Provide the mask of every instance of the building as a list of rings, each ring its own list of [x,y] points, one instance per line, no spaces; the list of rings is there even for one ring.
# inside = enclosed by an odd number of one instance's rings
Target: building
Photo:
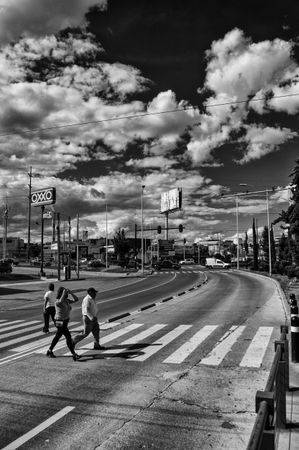
[[[24,243],[24,240],[19,238],[20,237],[7,237],[6,240],[6,253],[5,258],[18,257],[25,256],[26,254],[26,247]],[[3,238],[0,238],[0,258],[3,258],[3,252],[4,248],[3,243]]]

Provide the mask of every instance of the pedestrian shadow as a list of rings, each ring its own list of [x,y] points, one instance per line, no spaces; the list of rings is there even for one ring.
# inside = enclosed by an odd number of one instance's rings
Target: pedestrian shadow
[[[146,353],[142,350],[148,347],[153,346],[160,346],[163,344],[137,343],[139,344],[125,345],[117,345],[105,347],[104,353],[90,353],[82,355],[79,362],[83,362],[87,360],[94,359],[111,359],[115,358],[128,359],[133,359]],[[115,353],[115,350],[119,350],[119,352]],[[110,349],[111,353],[108,353]]]

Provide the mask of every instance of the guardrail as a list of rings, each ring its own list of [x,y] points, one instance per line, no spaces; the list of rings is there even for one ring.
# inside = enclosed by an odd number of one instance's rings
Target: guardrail
[[[281,333],[280,340],[275,341],[275,355],[264,391],[256,391],[256,409],[257,415],[247,448],[247,450],[275,450],[279,430],[286,428],[286,392],[289,388],[289,350],[287,336],[288,330],[288,326],[281,326]]]

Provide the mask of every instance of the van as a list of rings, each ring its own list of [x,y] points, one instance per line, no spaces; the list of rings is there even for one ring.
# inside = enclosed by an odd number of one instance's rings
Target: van
[[[219,259],[215,258],[206,258],[206,267],[211,269],[218,268],[222,268],[227,269],[231,267],[230,264],[226,263]]]

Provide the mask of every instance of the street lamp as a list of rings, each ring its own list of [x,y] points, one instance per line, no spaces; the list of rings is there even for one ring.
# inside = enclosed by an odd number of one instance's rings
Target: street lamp
[[[143,193],[145,186],[146,185],[142,185],[141,188],[141,269],[143,273],[144,271],[144,251],[143,234]]]
[[[105,219],[105,241],[106,251],[105,258],[106,270],[108,267],[108,222],[107,205],[107,201],[105,204],[105,212],[106,210]]]

